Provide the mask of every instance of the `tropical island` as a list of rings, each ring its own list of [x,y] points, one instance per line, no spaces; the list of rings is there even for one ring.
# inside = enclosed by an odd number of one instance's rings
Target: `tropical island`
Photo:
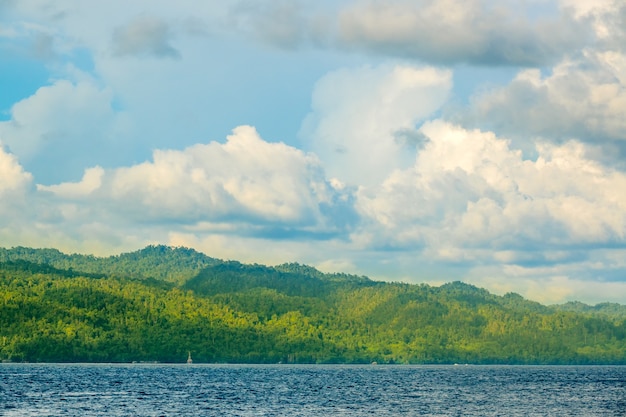
[[[107,257],[63,253],[55,249],[0,248],[0,360],[7,362],[116,362],[151,361],[183,363],[193,356],[193,363],[283,363],[490,364],[626,364],[626,305],[604,303],[593,306],[575,302],[547,307],[512,293],[500,296],[458,281],[439,286],[374,281],[366,277],[339,273],[323,273],[309,266],[293,263],[271,266],[219,260],[190,249],[156,245],[134,252]]]

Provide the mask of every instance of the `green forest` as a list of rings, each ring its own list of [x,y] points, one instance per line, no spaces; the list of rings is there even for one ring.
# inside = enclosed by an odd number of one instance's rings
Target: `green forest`
[[[547,307],[512,293],[500,296],[458,281],[435,287],[423,284],[378,282],[362,276],[323,273],[309,266],[292,263],[272,267],[214,259],[192,249],[150,245],[142,250],[110,257],[65,254],[55,249],[0,248],[0,360],[7,362],[185,362],[190,351],[195,363],[350,363],[421,364],[626,364],[626,306],[606,303],[593,306],[578,303]]]

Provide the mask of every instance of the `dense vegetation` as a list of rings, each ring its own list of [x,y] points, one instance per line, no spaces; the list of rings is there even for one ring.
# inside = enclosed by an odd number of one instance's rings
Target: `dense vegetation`
[[[626,307],[619,304],[543,306],[511,293],[501,297],[458,281],[438,287],[372,281],[367,278],[343,274],[325,274],[305,265],[289,264],[273,267],[217,260],[190,249],[150,246],[140,251],[107,258],[64,254],[53,249],[0,248],[0,359],[15,361],[58,361],[115,362],[148,361],[184,362],[190,350],[196,362],[315,363],[397,363],[626,364]]]

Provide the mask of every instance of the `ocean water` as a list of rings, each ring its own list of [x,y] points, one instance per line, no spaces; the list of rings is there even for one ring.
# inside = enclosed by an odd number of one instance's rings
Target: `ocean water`
[[[319,365],[304,366],[278,365],[269,366],[243,365],[190,365],[138,364],[128,365],[58,364],[0,364],[0,415],[7,416],[336,416],[626,416],[626,367],[468,366],[341,366]]]

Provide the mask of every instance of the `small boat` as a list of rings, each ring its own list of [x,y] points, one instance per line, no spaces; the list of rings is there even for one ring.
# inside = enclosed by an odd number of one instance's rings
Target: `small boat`
[[[187,364],[192,364],[193,362],[190,351],[188,353]]]

